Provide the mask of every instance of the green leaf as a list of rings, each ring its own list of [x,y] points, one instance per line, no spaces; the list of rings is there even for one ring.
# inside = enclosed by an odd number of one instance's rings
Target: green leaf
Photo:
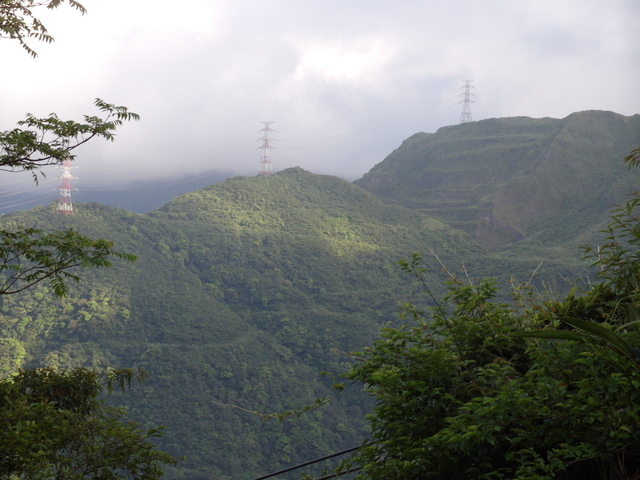
[[[533,338],[566,340],[587,341],[588,339],[585,335],[578,332],[561,330],[549,329],[550,330],[528,331],[519,331],[513,332],[513,335],[519,337]]]
[[[598,324],[593,322],[575,318],[564,317],[559,319],[560,321],[592,335],[607,342],[630,359],[634,359],[630,347],[623,339],[612,331]]]

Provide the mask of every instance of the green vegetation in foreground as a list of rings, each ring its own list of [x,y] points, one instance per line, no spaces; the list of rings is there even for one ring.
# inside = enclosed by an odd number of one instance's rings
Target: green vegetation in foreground
[[[346,378],[362,383],[377,402],[370,418],[372,434],[361,449],[341,468],[359,468],[358,478],[373,480],[451,479],[468,480],[510,479],[527,480],[614,480],[638,478],[640,469],[640,244],[639,194],[613,213],[602,248],[585,250],[600,270],[599,281],[578,293],[573,291],[561,301],[551,300],[533,301],[527,289],[514,292],[517,305],[496,302],[497,288],[490,280],[471,285],[452,276],[448,283],[449,293],[437,303],[427,289],[427,307],[407,303],[405,313],[413,322],[402,327],[383,329],[380,341],[359,353]],[[418,278],[423,285],[430,285],[418,255],[403,264],[403,269]],[[627,161],[637,165],[639,149]]]
[[[164,465],[175,464],[175,459],[157,449],[150,439],[161,436],[161,429],[142,430],[139,425],[126,419],[124,410],[107,406],[99,397],[101,391],[119,385],[123,392],[135,377],[141,378],[141,373],[129,370],[111,371],[101,376],[91,370],[79,368],[68,371],[45,368],[26,370],[0,380],[0,478],[10,480],[19,479],[32,480],[79,480],[99,478],[153,480],[162,477]]]
[[[232,479],[262,473],[348,447],[369,433],[361,418],[371,405],[356,393],[345,391],[332,406],[283,424],[263,423],[257,413],[290,410],[330,391],[331,379],[318,379],[319,370],[341,371],[351,367],[345,352],[367,346],[379,326],[395,319],[389,298],[404,298],[409,287],[393,268],[394,261],[412,251],[433,251],[448,265],[464,264],[472,275],[497,267],[516,276],[531,272],[538,259],[552,257],[568,278],[573,267],[561,253],[567,241],[591,232],[609,200],[627,192],[630,184],[609,180],[611,161],[638,139],[637,120],[603,112],[576,114],[563,121],[520,119],[494,120],[447,128],[431,136],[416,135],[360,183],[386,199],[439,215],[493,247],[519,237],[527,247],[525,259],[512,250],[488,258],[468,237],[439,220],[396,206],[386,206],[371,195],[340,180],[291,169],[269,178],[238,178],[182,197],[150,215],[137,215],[98,205],[83,205],[74,217],[52,215],[51,207],[2,216],[5,288],[0,298],[0,384],[3,422],[0,462],[3,477],[63,477],[67,468],[87,468],[88,475],[104,477],[130,469],[144,478],[157,478],[160,464],[172,461],[147,441],[158,434],[152,424],[165,423],[171,428],[159,445],[188,459],[169,476],[187,479]],[[605,325],[620,328],[615,337],[582,325],[582,331],[608,341],[586,348],[583,343],[554,344],[533,348],[509,334],[512,311],[492,301],[493,286],[455,287],[450,293],[453,313],[442,311],[433,327],[423,324],[416,330],[388,330],[390,337],[442,328],[427,355],[438,362],[426,373],[420,348],[407,352],[421,361],[394,365],[377,376],[355,366],[351,376],[372,386],[387,381],[373,431],[393,448],[381,463],[373,443],[360,456],[365,473],[393,479],[377,467],[407,469],[399,478],[411,478],[419,465],[410,457],[398,465],[395,455],[439,452],[443,470],[457,468],[457,478],[480,478],[495,458],[495,447],[514,447],[493,466],[505,475],[517,465],[530,477],[595,466],[616,476],[637,467],[637,444],[637,432],[627,425],[638,425],[637,371],[628,356],[619,355],[622,339],[632,352],[638,341],[630,326],[615,323],[635,319],[633,296],[600,309],[604,294],[620,295],[618,282],[634,263],[622,259],[606,290],[586,292]],[[117,126],[138,116],[120,107],[96,100],[101,116],[87,116],[82,123],[29,116],[15,129],[0,133],[1,168],[30,170],[74,158],[72,150],[96,136],[111,140]],[[78,366],[100,371],[134,365],[146,368],[151,379],[123,401],[142,425],[130,424],[119,411],[99,401],[97,375]],[[35,56],[27,40],[53,40],[28,6],[56,8],[66,1],[25,2],[5,0],[0,30]],[[462,410],[458,417],[437,416],[448,425],[437,442],[419,431],[418,444],[403,445],[420,424],[421,416],[401,416],[395,425],[386,418],[417,406]],[[75,279],[74,266],[106,266],[116,253],[110,243],[83,236],[113,239],[141,260],[137,263],[88,272],[87,281],[68,291],[64,280]],[[398,157],[403,151],[422,160],[421,141],[442,140],[443,155],[430,155],[429,160],[446,160],[447,171],[422,172]],[[551,324],[581,326],[570,316],[585,309],[578,299],[558,319],[552,303],[535,318]],[[422,374],[438,387],[436,404],[412,374]],[[398,410],[383,411],[399,379],[402,388]],[[549,434],[543,449],[529,444],[538,430]],[[574,428],[582,442],[569,444],[562,435]],[[437,285],[439,275],[420,271],[423,281]],[[52,369],[33,369],[8,377],[18,369],[46,365]],[[526,419],[526,430],[504,418]],[[621,401],[611,410],[607,394]],[[81,4],[71,0],[65,3],[85,13]],[[594,425],[602,442],[593,446]],[[467,454],[480,462],[459,462]],[[612,247],[608,267],[618,257]],[[544,427],[548,416],[558,423]],[[385,438],[386,432],[408,436]],[[447,320],[463,320],[452,328]]]
[[[29,349],[13,328],[37,335],[42,324],[29,329],[30,319],[16,316],[0,323],[0,478],[8,480],[58,480],[107,479],[155,480],[161,477],[163,465],[176,463],[172,457],[162,452],[149,439],[160,436],[157,429],[142,430],[138,424],[125,419],[124,411],[106,406],[98,397],[103,388],[118,384],[123,391],[136,374],[131,370],[111,370],[102,377],[87,369],[58,370],[50,368],[21,368]],[[113,257],[134,261],[134,255],[114,250],[111,241],[90,239],[71,228],[51,231],[11,224],[0,229],[0,301],[33,295],[41,302],[68,295],[68,281],[78,281],[77,268],[110,267]],[[31,171],[36,182],[41,167],[74,160],[74,149],[94,138],[113,140],[115,129],[126,121],[139,119],[125,107],[112,105],[98,99],[94,103],[101,114],[85,117],[83,122],[60,120],[55,113],[41,119],[29,114],[14,129],[0,132],[0,171]],[[52,43],[53,39],[34,11],[37,7],[58,8],[66,0],[47,0],[37,3],[20,0],[3,0],[0,11],[0,38],[16,39],[34,58],[37,53],[26,43],[30,38]],[[48,283],[51,296],[47,299],[35,292]],[[84,6],[73,0],[68,0],[69,6],[85,13]]]
[[[432,217],[399,206],[383,204],[371,194],[343,180],[290,168],[271,177],[238,177],[177,198],[164,207],[144,216],[95,204],[77,204],[75,216],[54,215],[49,207],[2,216],[0,223],[7,227],[23,225],[49,231],[73,227],[83,234],[113,239],[119,247],[138,256],[138,261],[91,273],[62,300],[54,300],[44,286],[2,300],[0,307],[0,336],[10,352],[5,369],[36,366],[107,368],[143,367],[150,379],[119,400],[146,429],[161,423],[169,427],[159,445],[171,455],[188,457],[176,469],[167,471],[170,478],[236,478],[240,475],[257,475],[353,446],[369,433],[362,418],[371,406],[365,395],[347,390],[330,407],[284,423],[264,422],[257,413],[293,410],[331,393],[332,378],[318,373],[348,370],[352,359],[346,354],[372,343],[380,326],[397,322],[396,305],[390,299],[407,297],[413,288],[394,263],[414,251],[433,251],[444,264],[476,278],[498,270],[528,281],[539,262],[525,258],[492,259],[465,234]],[[575,279],[579,271],[572,261],[548,262],[537,273],[548,280],[554,271]],[[430,284],[440,285],[446,278],[438,266],[428,273]]]
[[[138,262],[86,272],[86,280],[70,289],[68,298],[54,299],[50,287],[42,284],[19,294],[0,298],[0,344],[5,352],[0,367],[6,374],[25,367],[51,366],[62,369],[86,367],[101,371],[109,368],[144,367],[150,379],[126,396],[107,400],[126,406],[146,431],[161,423],[169,427],[159,445],[173,455],[188,457],[168,473],[169,478],[199,479],[212,477],[222,480],[261,474],[347,448],[361,441],[370,432],[363,416],[372,407],[370,398],[346,388],[330,406],[285,423],[263,422],[259,414],[296,409],[332,392],[333,378],[318,373],[348,371],[354,358],[346,354],[371,344],[380,326],[399,324],[393,299],[411,297],[413,286],[397,269],[395,262],[415,251],[432,252],[461,277],[495,276],[506,285],[511,277],[528,282],[536,269],[530,287],[554,283],[555,274],[571,280],[588,269],[560,252],[549,260],[550,249],[530,243],[505,255],[489,254],[466,234],[418,211],[384,203],[363,189],[334,177],[316,175],[294,167],[270,177],[238,177],[182,196],[146,216],[95,204],[77,204],[75,216],[55,215],[49,206],[0,217],[0,228],[35,228],[45,232],[74,228],[80,235],[112,239],[120,248],[138,256]],[[447,278],[437,260],[426,274],[429,285],[440,285]],[[433,293],[437,299],[447,292],[439,286]]]

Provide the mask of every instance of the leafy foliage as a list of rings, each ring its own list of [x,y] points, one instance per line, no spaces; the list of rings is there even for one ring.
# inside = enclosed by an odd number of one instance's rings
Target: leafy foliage
[[[29,288],[45,279],[49,279],[54,293],[58,296],[64,296],[67,291],[65,279],[78,280],[78,276],[68,271],[74,267],[101,267],[110,265],[109,257],[113,256],[133,261],[136,256],[114,251],[112,243],[104,240],[92,240],[71,230],[48,233],[36,229],[19,227],[12,230],[3,229],[0,234],[0,295],[17,293]],[[74,159],[73,150],[95,137],[113,140],[115,129],[126,121],[138,120],[139,116],[122,106],[117,106],[96,98],[95,105],[104,116],[84,116],[85,123],[60,120],[54,112],[45,118],[38,118],[30,114],[17,124],[22,127],[0,133],[0,170],[19,171],[33,171],[34,179],[37,183],[36,173],[41,167]],[[87,10],[76,0],[48,0],[40,1],[18,0],[1,0],[0,5],[0,38],[16,39],[34,57],[35,53],[25,42],[26,37],[48,42],[53,41],[46,28],[34,14],[34,9],[42,7],[53,10],[65,3],[83,13]]]
[[[382,204],[370,194],[343,180],[293,169],[268,177],[239,177],[178,197],[167,206],[148,215],[139,215],[95,204],[80,205],[74,216],[52,215],[47,207],[2,216],[2,228],[20,224],[39,229],[65,229],[70,224],[90,238],[109,238],[139,257],[137,263],[115,262],[112,268],[84,270],[81,281],[62,299],[51,298],[49,284],[42,283],[17,295],[0,297],[0,337],[16,339],[23,350],[12,348],[12,365],[102,368],[138,365],[150,373],[143,386],[116,400],[139,422],[168,425],[166,437],[157,440],[163,450],[188,459],[166,472],[170,478],[232,478],[256,476],[349,447],[361,441],[367,430],[361,416],[370,407],[366,397],[348,388],[328,407],[282,423],[264,421],[248,412],[290,411],[331,393],[332,378],[318,375],[320,371],[339,372],[349,367],[349,357],[342,352],[359,349],[372,342],[380,326],[395,319],[395,305],[387,300],[408,295],[409,283],[394,266],[394,261],[412,250],[435,248],[446,261],[464,257],[472,269],[483,253],[463,234],[417,212]],[[429,280],[437,284],[443,278],[435,271]]]
[[[80,205],[73,217],[54,215],[45,207],[3,216],[2,225],[24,224],[39,229],[65,229],[71,224],[83,234],[93,238],[109,238],[140,258],[136,263],[116,262],[112,268],[84,271],[82,280],[65,299],[51,299],[49,285],[41,284],[16,296],[0,297],[0,337],[16,339],[22,349],[13,348],[12,366],[56,365],[60,368],[140,365],[151,375],[142,387],[118,399],[136,420],[169,426],[166,437],[158,440],[164,451],[188,457],[175,469],[167,468],[169,478],[233,478],[263,474],[347,448],[361,441],[369,432],[362,415],[371,407],[367,397],[348,387],[329,406],[283,423],[265,422],[251,412],[291,411],[331,393],[332,379],[317,372],[340,372],[349,368],[351,358],[343,353],[371,345],[380,326],[398,323],[395,304],[388,299],[407,297],[415,289],[393,262],[412,251],[436,251],[444,263],[463,262],[473,277],[489,267],[485,253],[464,234],[431,217],[396,206],[386,205],[358,187],[338,178],[290,169],[269,177],[237,177],[182,196],[149,215],[139,215],[95,204]],[[424,274],[436,298],[446,293],[440,285],[446,277],[437,269]],[[512,273],[514,264],[503,264]]]
[[[84,124],[70,120],[63,121],[54,113],[44,118],[37,118],[30,114],[17,124],[22,127],[0,133],[0,169],[13,171],[30,170],[35,170],[47,165],[58,164],[66,160],[73,160],[75,156],[72,151],[95,137],[101,137],[108,140],[114,140],[114,130],[126,121],[139,120],[139,115],[130,111],[125,107],[107,103],[100,99],[96,99],[94,103],[103,116],[84,116]]]
[[[59,368],[141,365],[151,376],[142,387],[122,397],[107,400],[128,407],[131,417],[150,424],[162,423],[170,427],[165,437],[157,440],[164,450],[189,457],[176,468],[167,468],[169,478],[199,479],[210,478],[227,479],[256,476],[352,446],[369,433],[362,414],[370,409],[370,401],[348,387],[329,406],[285,423],[265,422],[249,412],[289,411],[330,393],[331,381],[317,376],[318,371],[345,371],[351,363],[345,353],[371,344],[380,325],[398,325],[390,298],[405,298],[413,288],[393,263],[410,251],[436,251],[444,263],[463,262],[472,277],[496,271],[522,278],[539,264],[539,251],[524,259],[519,255],[492,259],[467,236],[448,227],[444,222],[398,206],[384,205],[370,194],[342,180],[293,168],[269,177],[239,177],[181,196],[149,215],[139,215],[95,204],[81,205],[72,218],[52,214],[46,206],[1,217],[2,227],[10,229],[19,224],[45,231],[73,228],[90,238],[109,238],[139,257],[139,263],[115,262],[113,268],[83,271],[83,281],[65,298],[55,299],[47,282],[12,296],[0,296],[0,338],[10,356],[4,370],[54,364]],[[422,274],[435,299],[445,294],[439,269],[432,269]],[[577,275],[567,264],[544,264],[548,271],[558,269],[568,278]],[[505,296],[498,291],[488,302],[502,303]]]
[[[612,292],[624,298],[636,295],[640,289],[640,272],[637,267],[640,262],[640,217],[636,212],[640,203],[640,197],[635,197],[622,206],[614,209],[611,216],[612,221],[605,230],[606,235],[604,244],[595,250],[589,247],[585,247],[585,255],[595,258],[595,264],[599,269],[598,275],[607,286],[611,288]]]
[[[158,479],[162,474],[162,466],[175,463],[173,458],[157,449],[150,439],[161,436],[162,432],[156,429],[142,430],[138,424],[125,419],[123,411],[105,405],[97,396],[106,387],[111,388],[116,382],[123,390],[137,374],[129,370],[110,371],[105,379],[92,371],[80,368],[68,371],[45,368],[24,371],[0,381],[0,479],[21,478],[27,480],[63,479],[68,480],[92,478],[144,480]]]
[[[49,279],[53,293],[60,297],[67,295],[66,279],[79,280],[79,276],[69,270],[75,267],[109,267],[111,263],[108,258],[112,256],[133,261],[137,258],[131,254],[113,251],[113,242],[102,240],[92,240],[72,230],[59,231],[46,234],[39,230],[31,228],[13,231],[0,230],[0,279],[4,280],[0,285],[0,295],[14,294],[29,288],[43,280]]]
[[[629,168],[635,167],[640,165],[640,148],[635,148],[629,155],[625,157],[625,162],[628,164]]]
[[[37,56],[36,52],[25,42],[29,38],[45,42],[50,43],[54,40],[45,26],[38,17],[34,15],[34,9],[41,7],[45,7],[48,9],[54,9],[66,2],[70,7],[74,8],[84,14],[86,11],[82,4],[74,0],[44,0],[40,1],[26,0],[2,0],[0,3],[0,38],[6,38],[18,40],[22,47],[33,57]]]
[[[377,401],[370,419],[373,434],[351,461],[361,467],[361,479],[541,479],[634,479],[640,477],[640,335],[638,312],[640,270],[638,220],[634,213],[639,201],[638,195],[613,213],[603,248],[586,252],[595,255],[601,282],[588,287],[579,297],[572,291],[565,300],[518,307],[496,302],[497,289],[491,281],[467,286],[453,277],[448,283],[449,292],[442,301],[422,309],[410,304],[404,306],[413,323],[400,328],[386,328],[373,347],[356,354],[357,361],[346,377],[363,383]],[[423,280],[424,271],[419,255],[402,263],[403,269]]]
[[[124,391],[135,375],[131,370],[108,371],[103,385],[94,371],[82,369],[68,371],[45,368],[24,370],[0,380],[0,478],[34,480],[113,479],[152,480],[161,477],[163,465],[176,463],[173,458],[157,449],[150,439],[161,436],[158,429],[142,430],[137,424],[126,419],[124,411],[106,406],[98,397],[104,386],[111,391],[115,384]],[[108,267],[112,256],[133,261],[136,256],[115,251],[111,241],[93,240],[71,229],[46,232],[40,229],[17,227],[0,230],[0,296],[12,295],[28,290],[48,278],[53,293],[60,298],[67,294],[66,280],[78,280],[74,267]],[[0,170],[18,171],[31,170],[37,182],[36,172],[44,165],[56,164],[75,158],[73,150],[97,136],[113,141],[115,129],[125,121],[138,120],[138,115],[128,111],[126,107],[116,106],[97,99],[95,104],[104,116],[85,116],[84,123],[60,120],[54,113],[42,119],[29,114],[15,129],[0,133]],[[47,0],[40,2],[17,0],[0,0],[0,38],[16,39],[34,57],[36,52],[25,42],[30,38],[48,42],[53,40],[40,20],[34,16],[33,9],[37,7],[56,8],[66,0]],[[27,352],[17,338],[0,338],[3,356],[10,359],[0,364],[0,374],[10,373],[19,366]],[[85,13],[84,7],[74,0],[67,0],[68,5]]]
[[[37,229],[17,227],[12,230],[5,229],[0,232],[0,295],[18,293],[48,278],[55,294],[62,297],[67,293],[66,279],[78,280],[78,276],[69,270],[75,267],[101,267],[110,265],[109,258],[113,256],[133,261],[135,256],[113,250],[113,243],[103,240],[92,240],[72,230],[47,233]],[[8,131],[0,132],[0,170],[17,171],[33,171],[34,180],[38,182],[36,172],[43,166],[61,163],[75,158],[73,150],[97,136],[113,141],[116,129],[126,121],[138,120],[139,116],[122,106],[117,106],[96,98],[95,105],[104,116],[84,116],[84,123],[60,120],[54,112],[45,118],[37,118],[30,114],[18,123],[19,127]],[[17,39],[28,52],[35,56],[35,52],[25,43],[25,38],[35,38],[49,43],[53,40],[40,20],[34,16],[34,9],[39,7],[56,8],[63,4],[65,0],[28,1],[20,0],[3,0],[0,4],[0,38]],[[84,7],[74,0],[66,0],[69,5],[85,13]]]

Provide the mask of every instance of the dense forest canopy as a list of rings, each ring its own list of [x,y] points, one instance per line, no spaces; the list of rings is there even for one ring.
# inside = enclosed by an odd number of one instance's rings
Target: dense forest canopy
[[[427,280],[436,299],[446,294],[447,275],[440,262],[460,278],[494,277],[500,283],[500,301],[509,300],[508,292],[522,280],[536,291],[553,290],[560,297],[578,276],[594,275],[573,245],[576,237],[597,241],[607,213],[596,215],[586,222],[547,223],[548,235],[559,237],[554,248],[525,239],[487,250],[472,237],[421,211],[387,203],[347,181],[291,168],[270,177],[237,177],[181,196],[149,214],[141,215],[97,204],[76,204],[74,216],[56,215],[50,206],[4,215],[0,220],[3,228],[28,227],[47,232],[71,228],[90,238],[110,238],[119,249],[137,255],[137,263],[116,263],[111,268],[84,272],[81,284],[70,284],[68,297],[56,300],[46,284],[0,300],[0,335],[5,356],[1,367],[5,373],[36,366],[107,368],[143,367],[150,375],[143,385],[109,401],[128,407],[132,418],[150,427],[160,424],[169,426],[159,444],[173,455],[187,458],[167,473],[170,478],[232,478],[249,473],[256,476],[356,445],[369,435],[365,415],[371,408],[370,399],[356,388],[345,389],[329,406],[283,423],[263,422],[259,414],[294,410],[332,393],[333,376],[320,376],[320,372],[340,373],[349,369],[354,357],[346,354],[372,344],[381,325],[399,325],[397,302],[417,296],[416,287],[395,263],[419,251],[428,263]],[[603,159],[598,169],[584,170],[595,176],[606,170],[622,202],[637,173],[609,168],[611,161]]]
[[[101,374],[89,369],[21,368],[26,351],[19,340],[5,330],[14,323],[10,321],[2,324],[0,375],[0,477],[9,480],[19,478],[29,480],[79,480],[89,478],[129,478],[133,480],[154,480],[163,475],[163,465],[176,463],[171,456],[161,451],[150,440],[161,435],[158,429],[142,429],[137,423],[127,419],[123,410],[107,406],[99,396],[105,385],[109,391],[116,382],[124,390],[136,374],[132,369],[110,369]],[[72,228],[45,231],[40,229],[12,224],[0,230],[0,300],[31,293],[47,282],[53,298],[64,298],[68,293],[68,281],[79,281],[78,268],[108,268],[113,258],[135,261],[135,255],[115,250],[111,241],[84,236]],[[42,167],[69,162],[75,158],[75,149],[95,138],[113,140],[115,130],[125,122],[140,118],[125,107],[113,105],[98,99],[94,102],[100,114],[84,117],[84,122],[62,121],[54,112],[44,119],[28,114],[14,129],[0,132],[0,171],[31,171],[36,182]],[[36,3],[25,0],[7,0],[0,5],[0,38],[16,39],[34,58],[37,54],[26,41],[33,39],[52,43],[53,38],[33,10],[52,9],[64,4],[64,0],[50,0]],[[84,13],[84,7],[74,0],[68,0],[68,4]]]
[[[514,292],[515,304],[496,301],[497,288],[491,280],[474,283],[451,276],[448,295],[437,302],[427,290],[430,306],[408,304],[403,308],[412,322],[399,328],[385,328],[376,344],[356,355],[357,361],[346,377],[362,383],[377,401],[371,419],[372,435],[350,461],[337,471],[357,469],[362,479],[491,479],[606,480],[639,478],[640,472],[640,289],[640,218],[637,212],[640,196],[636,196],[614,212],[604,245],[586,252],[600,269],[597,282],[572,291],[560,301],[547,296],[532,300],[527,287]],[[403,262],[403,268],[428,287],[420,257],[415,255],[412,260]]]
[[[165,466],[168,479],[229,479],[261,474],[360,444],[365,445],[347,465],[364,478],[550,478],[638,478],[638,448],[638,249],[637,198],[625,204],[625,196],[638,187],[637,171],[627,171],[618,159],[640,142],[640,116],[625,117],[609,112],[579,112],[561,120],[518,118],[472,122],[412,136],[356,184],[294,168],[270,176],[233,178],[178,197],[145,216],[95,203],[76,205],[75,215],[55,214],[55,204],[0,216],[0,478],[159,478]],[[28,115],[13,128],[0,132],[0,170],[33,172],[35,181],[40,167],[73,160],[80,146],[95,138],[113,140],[116,128],[139,117],[126,108],[97,99],[97,112],[78,121]],[[7,1],[0,4],[0,37],[13,39],[35,57],[32,41],[53,41],[36,12],[65,5],[85,12],[75,0]],[[575,246],[593,240],[601,242],[594,250],[597,269],[578,264]],[[102,395],[116,385],[126,390],[136,374],[150,378],[121,395]],[[282,423],[262,421],[269,413],[306,411]],[[582,290],[566,293],[579,275],[597,277]],[[602,240],[610,204],[622,202]],[[424,299],[406,272],[416,276],[429,295]],[[333,398],[324,408],[304,408],[320,398]],[[427,269],[417,255],[398,268],[396,262],[422,251]],[[343,371],[354,384],[348,389],[337,376]],[[409,299],[397,316],[397,300]],[[637,149],[627,162],[637,167]]]

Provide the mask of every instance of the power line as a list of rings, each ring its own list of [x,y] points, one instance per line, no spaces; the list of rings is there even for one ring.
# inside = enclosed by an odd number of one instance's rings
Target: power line
[[[335,473],[330,474],[322,477],[317,478],[314,480],[330,480],[330,479],[339,477],[347,474],[356,472],[362,469],[360,468],[362,467],[353,467],[349,469],[341,472]]]
[[[383,137],[392,138],[396,136],[421,131],[426,122],[443,121],[450,121],[457,107],[453,100],[460,90],[455,89],[430,100],[422,102],[417,102],[417,106],[396,111],[390,114],[359,123],[339,127],[299,130],[277,130],[279,150],[292,151],[299,150],[334,149],[351,145],[367,144],[372,140],[377,140]],[[5,198],[4,203],[0,202],[0,208],[11,208],[38,202],[48,194],[26,194],[31,189],[23,185],[19,186],[16,193],[12,193],[12,189],[6,186],[21,183],[17,180],[10,182],[3,182],[0,186],[5,189],[4,194],[0,195],[0,199]],[[249,135],[243,135],[216,148],[212,156],[202,156],[201,160],[211,162],[226,159],[231,155],[238,156],[246,156],[253,150]],[[91,168],[91,172],[98,171],[105,172],[114,171],[113,179],[119,185],[84,189],[83,192],[110,191],[126,189],[122,185],[123,181],[140,179],[132,175],[124,179],[121,174],[122,168],[118,166],[111,167],[104,164]],[[159,186],[181,183],[189,180],[173,177],[168,180],[162,179],[139,188],[151,188],[155,185]],[[148,165],[134,163],[127,164],[127,171],[131,173],[137,169],[149,169]],[[270,161],[266,162],[264,154],[264,137],[263,140],[263,154],[259,168],[268,168]],[[22,199],[11,201],[5,197],[22,194]],[[100,180],[106,181],[109,173],[100,175]],[[175,160],[164,162],[164,165],[175,165]],[[196,175],[192,178],[205,177],[209,172]],[[181,164],[186,164],[193,159],[182,159]],[[469,102],[473,98],[474,94],[469,91]],[[156,162],[155,167],[161,169],[163,165]],[[269,143],[269,151],[273,146]],[[250,138],[256,138],[253,133]]]
[[[482,118],[487,119],[485,118],[490,118],[491,116],[489,112],[485,106],[481,96],[480,94],[476,93],[475,96],[476,100],[476,104],[479,108],[480,113],[481,117]]]
[[[285,133],[298,133],[321,132],[326,132],[349,129],[350,131],[379,124],[385,124],[399,117],[422,115],[426,112],[431,112],[434,108],[440,105],[449,105],[451,99],[457,96],[458,89],[447,92],[439,97],[426,102],[421,102],[420,106],[401,111],[391,115],[386,115],[364,123],[354,124],[344,127],[336,127],[308,130],[278,130],[278,132]]]
[[[281,148],[299,148],[295,146],[285,146],[289,144],[301,144],[303,148],[307,148],[308,142],[314,141],[325,146],[343,144],[371,138],[378,138],[382,135],[387,136],[391,134],[405,132],[410,129],[415,131],[429,121],[451,117],[456,108],[455,103],[451,101],[453,96],[445,101],[438,99],[433,101],[426,105],[384,117],[380,119],[364,123],[323,129],[293,130],[277,130],[279,135],[278,142]]]
[[[313,460],[297,465],[263,476],[253,479],[254,480],[263,480],[301,468],[309,465],[313,464],[345,454],[359,449],[362,446],[356,446],[324,457]],[[343,473],[348,473],[347,471]]]

